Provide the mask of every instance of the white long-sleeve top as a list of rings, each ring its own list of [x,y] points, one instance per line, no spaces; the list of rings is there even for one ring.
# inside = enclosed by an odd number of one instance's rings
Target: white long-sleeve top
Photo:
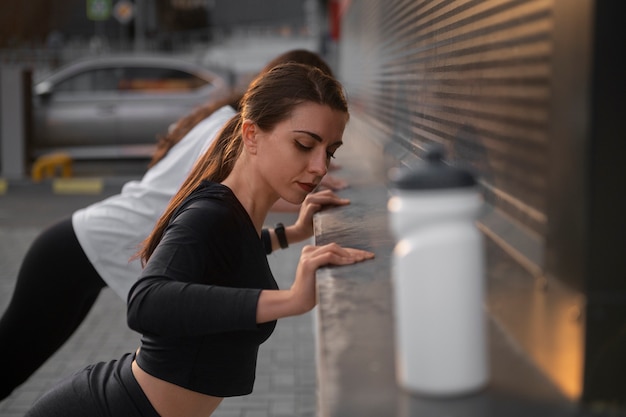
[[[197,159],[207,149],[223,126],[236,112],[229,106],[224,106],[196,125],[181,141],[171,148],[164,158],[146,172],[141,180],[126,182],[120,193],[76,211],[72,217],[72,224],[78,240],[91,263],[107,285],[125,301],[131,287],[141,274],[141,264],[139,259],[129,260],[138,250],[140,244],[150,233],[172,197],[176,193]]]

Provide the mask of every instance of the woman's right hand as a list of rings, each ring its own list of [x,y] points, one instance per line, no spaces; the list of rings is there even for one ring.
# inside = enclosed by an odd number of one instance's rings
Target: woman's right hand
[[[329,265],[348,265],[374,258],[374,253],[360,249],[343,247],[335,243],[331,243],[323,246],[314,246],[308,245],[303,248],[301,257],[297,268],[295,280],[291,288],[294,296],[297,300],[296,304],[301,310],[296,314],[301,314],[309,311],[314,308],[317,303],[316,290],[316,271],[321,267]]]
[[[303,248],[299,263],[296,272],[295,281],[289,290],[263,290],[259,298],[257,308],[257,324],[305,313],[311,310],[317,303],[315,278],[317,269],[327,265],[348,265],[363,261],[374,257],[374,253],[359,249],[342,247],[335,243],[331,243],[323,246],[314,246],[308,245]]]

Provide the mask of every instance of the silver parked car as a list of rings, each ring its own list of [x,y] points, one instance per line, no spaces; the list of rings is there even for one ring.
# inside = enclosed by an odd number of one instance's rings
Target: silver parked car
[[[199,105],[225,96],[230,90],[226,80],[216,73],[184,60],[171,57],[151,56],[103,56],[74,62],[35,84],[33,102],[33,152],[35,156],[52,151],[64,150],[74,157],[98,158],[121,157],[148,157],[153,148],[158,134],[164,134],[170,125]]]

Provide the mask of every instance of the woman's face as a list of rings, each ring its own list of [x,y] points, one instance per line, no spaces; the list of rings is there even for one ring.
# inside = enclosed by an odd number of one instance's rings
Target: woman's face
[[[341,146],[343,133],[348,117],[346,113],[332,109],[328,106],[307,102],[295,107],[290,117],[277,125],[269,132],[260,131],[257,139],[260,172],[266,181],[280,197],[292,203],[297,204],[301,203],[307,195],[317,187],[323,177],[327,172],[330,161],[337,150]]]

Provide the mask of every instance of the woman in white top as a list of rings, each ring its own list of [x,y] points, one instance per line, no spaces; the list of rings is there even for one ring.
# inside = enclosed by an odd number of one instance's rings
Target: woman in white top
[[[0,400],[4,399],[18,386],[25,381],[71,336],[89,312],[102,288],[108,286],[125,301],[130,288],[140,275],[141,265],[138,259],[131,260],[143,240],[149,235],[171,198],[177,191],[198,157],[206,150],[223,126],[236,112],[237,101],[230,105],[225,101],[209,104],[177,123],[176,127],[161,140],[148,170],[141,180],[126,183],[118,194],[79,210],[70,217],[48,228],[34,241],[22,262],[12,300],[0,321],[0,366],[3,376],[0,380]],[[328,190],[309,195],[303,204],[297,222],[285,229],[287,241],[292,244],[312,236],[312,215],[324,205],[340,205],[349,203]],[[268,63],[263,72],[280,63],[297,62],[315,66],[331,75],[331,71],[320,57],[310,51],[296,50],[281,55]],[[278,247],[278,240],[273,230],[269,233],[273,249]]]

